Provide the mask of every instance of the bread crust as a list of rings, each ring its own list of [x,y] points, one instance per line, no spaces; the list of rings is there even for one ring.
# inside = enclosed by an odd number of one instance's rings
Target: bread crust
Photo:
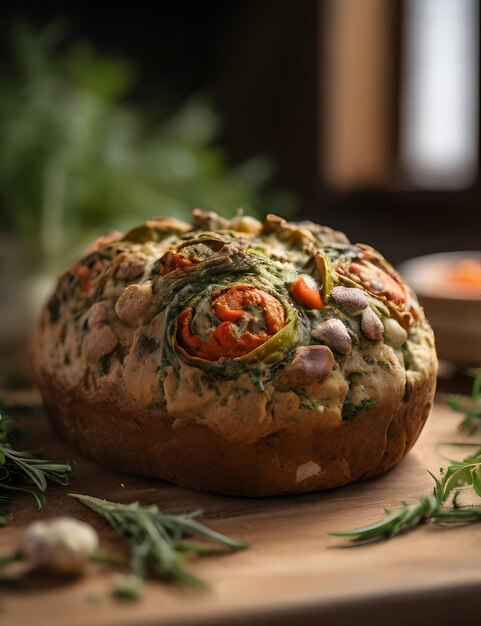
[[[213,419],[205,405],[213,405],[209,396],[196,398],[193,389],[181,385],[182,376],[191,385],[190,366],[173,373],[150,379],[149,389],[129,386],[135,377],[127,359],[138,353],[139,322],[133,332],[121,336],[117,320],[111,327],[120,344],[124,342],[128,356],[106,375],[93,375],[93,383],[85,385],[86,366],[83,354],[67,366],[60,367],[56,350],[58,330],[50,308],[46,307],[37,331],[33,347],[33,365],[36,379],[53,424],[60,435],[87,456],[106,466],[119,470],[158,478],[192,489],[227,495],[258,496],[301,493],[335,487],[386,472],[400,461],[415,443],[430,412],[434,396],[437,366],[432,332],[419,309],[414,331],[407,342],[414,365],[404,371],[396,358],[396,350],[380,342],[362,340],[349,356],[336,354],[333,371],[324,382],[307,385],[306,392],[311,396],[328,397],[333,401],[320,412],[305,408],[291,390],[284,389],[280,375],[261,392],[245,384],[245,405],[255,413],[264,402],[262,417],[244,427],[241,422],[228,425],[223,413]],[[365,390],[376,399],[375,405],[362,408],[350,419],[341,419],[341,411],[351,390],[345,372],[354,372],[361,356],[365,359]],[[152,368],[149,354],[136,365],[140,377]],[[188,394],[192,401],[184,412],[176,410],[180,397]],[[77,331],[62,330],[63,345],[68,344],[70,331],[78,343]],[[105,308],[111,310],[120,295],[116,292]],[[291,419],[292,396],[296,398],[296,420]],[[378,363],[388,364],[385,369],[368,365],[374,359]],[[95,310],[95,319],[104,324],[98,305]],[[166,380],[170,374],[172,386],[170,401]],[[156,381],[166,392],[157,398]],[[240,379],[234,380],[229,388],[230,393]],[[332,400],[334,388],[340,400]],[[235,401],[231,413],[236,418]]]
[[[120,406],[114,400],[119,390],[106,387],[98,392],[94,403],[78,388],[65,393],[64,382],[55,374],[41,379],[45,405],[59,434],[88,457],[116,470],[159,478],[187,488],[219,494],[256,497],[280,494],[293,494],[332,488],[383,473],[395,466],[407,453],[415,443],[431,410],[436,381],[436,370],[434,362],[429,376],[413,380],[409,397],[394,405],[389,402],[359,414],[356,419],[327,430],[321,427],[305,429],[301,426],[269,435],[252,444],[233,444],[196,419],[188,420],[173,428],[173,418],[161,409]],[[322,471],[298,482],[298,468],[314,462]]]

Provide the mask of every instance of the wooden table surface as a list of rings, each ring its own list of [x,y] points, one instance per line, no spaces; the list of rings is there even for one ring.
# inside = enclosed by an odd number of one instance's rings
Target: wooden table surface
[[[442,463],[440,455],[465,456],[462,449],[439,447],[438,442],[460,440],[456,430],[459,417],[438,403],[416,447],[399,466],[385,476],[327,492],[308,495],[259,499],[227,498],[191,492],[157,481],[120,474],[103,468],[81,457],[52,435],[44,414],[25,415],[25,423],[39,429],[39,437],[47,455],[52,458],[75,458],[77,465],[68,488],[51,489],[46,508],[38,514],[29,497],[15,497],[10,526],[0,530],[0,554],[11,551],[29,521],[67,513],[90,522],[101,532],[102,546],[111,549],[117,540],[107,524],[66,493],[77,492],[125,502],[139,500],[169,511],[189,511],[202,506],[205,521],[213,528],[251,543],[251,549],[230,555],[192,560],[191,571],[207,580],[211,590],[198,592],[152,581],[143,599],[136,602],[119,601],[109,596],[113,568],[93,563],[85,577],[78,580],[55,580],[43,575],[30,575],[19,590],[1,589],[0,624],[8,626],[62,626],[187,625],[296,624],[419,624],[428,622],[439,624],[480,624],[476,609],[481,595],[481,524],[455,528],[440,528],[431,524],[388,542],[352,548],[325,533],[372,522],[382,514],[382,507],[395,507],[400,500],[417,497],[433,488],[425,467],[437,472]]]

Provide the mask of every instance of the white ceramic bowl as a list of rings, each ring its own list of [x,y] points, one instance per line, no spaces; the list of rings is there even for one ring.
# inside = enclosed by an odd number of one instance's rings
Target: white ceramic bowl
[[[435,333],[438,356],[457,365],[466,366],[481,366],[481,287],[468,289],[446,284],[447,275],[454,270],[457,264],[464,259],[478,259],[481,263],[481,250],[432,254],[410,260],[402,264],[398,269],[407,282],[417,294]]]

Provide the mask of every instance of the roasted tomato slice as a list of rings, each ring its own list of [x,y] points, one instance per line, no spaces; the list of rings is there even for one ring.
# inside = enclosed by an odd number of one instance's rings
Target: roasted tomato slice
[[[215,316],[220,322],[205,340],[192,332],[191,325],[193,314],[192,308],[185,308],[178,317],[177,340],[179,345],[192,356],[210,361],[216,361],[222,358],[237,358],[245,355],[264,343],[285,325],[285,313],[282,305],[275,297],[262,290],[250,285],[241,284],[214,293],[211,305]]]
[[[375,265],[369,261],[366,260],[352,261],[349,266],[349,272],[358,277],[365,288],[374,295],[382,296],[400,306],[406,305],[407,294],[400,278],[394,270],[388,273],[388,271]]]
[[[302,306],[307,309],[312,310],[312,309],[319,310],[323,308],[323,301],[319,289],[315,280],[309,275],[304,274],[297,277],[291,288],[291,293],[295,300]]]
[[[221,249],[225,245],[225,241],[211,238],[187,243],[180,247],[170,250],[163,255],[158,264],[160,273],[163,276],[177,269],[193,266],[205,261]]]
[[[194,260],[190,259],[182,254],[174,251],[168,251],[162,258],[160,264],[160,274],[163,276],[175,270],[180,268],[192,266],[195,262]]]

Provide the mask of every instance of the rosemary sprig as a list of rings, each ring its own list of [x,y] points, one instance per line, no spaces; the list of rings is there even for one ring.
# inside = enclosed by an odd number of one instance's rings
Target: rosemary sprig
[[[460,429],[471,434],[477,431],[481,428],[481,368],[474,371],[474,380],[470,396],[450,395],[445,402],[454,410],[464,415],[464,419],[460,422]]]
[[[127,540],[130,550],[130,564],[133,574],[141,578],[146,577],[149,573],[159,578],[170,580],[193,586],[203,586],[204,582],[195,577],[186,570],[183,563],[182,553],[189,552],[197,554],[204,554],[210,545],[216,545],[229,550],[239,550],[249,547],[246,543],[234,540],[203,525],[197,519],[203,512],[199,510],[184,514],[173,514],[161,512],[156,505],[143,505],[137,502],[126,504],[112,502],[85,495],[70,494],[104,518],[110,523],[117,533]],[[207,540],[209,544],[183,541],[192,536]]]
[[[477,522],[481,520],[481,506],[458,506],[456,496],[462,490],[469,489],[474,497],[481,497],[481,446],[477,451],[461,461],[452,461],[446,469],[441,468],[439,479],[429,472],[435,483],[434,494],[424,495],[416,502],[402,501],[399,509],[393,512],[386,509],[384,518],[372,524],[348,530],[328,533],[334,536],[345,537],[356,543],[365,543],[391,538],[429,521],[448,524]],[[446,403],[455,410],[464,413],[465,417],[459,427],[472,433],[481,427],[481,368],[474,371],[474,380],[470,397],[449,396]],[[456,443],[450,445],[476,445],[478,444]]]
[[[389,539],[403,532],[405,532],[431,519],[438,509],[438,503],[435,497],[432,495],[423,496],[416,502],[411,502],[403,501],[400,509],[393,512],[385,508],[385,517],[377,522],[364,526],[344,531],[331,532],[330,535],[340,537],[346,537],[358,543],[367,543],[384,539]]]
[[[74,462],[68,461],[64,463],[37,458],[33,451],[22,451],[14,448],[13,444],[18,438],[18,431],[11,426],[12,421],[0,413],[0,526],[4,526],[8,523],[6,510],[13,492],[25,492],[32,495],[39,509],[45,504],[45,492],[50,484],[67,485],[70,473],[74,466]]]
[[[441,468],[439,479],[429,472],[435,483],[433,494],[422,496],[418,501],[412,502],[402,501],[400,509],[394,512],[386,510],[384,518],[372,524],[348,530],[328,533],[333,536],[345,537],[358,544],[389,539],[401,533],[407,532],[420,525],[431,521],[445,524],[468,523],[481,521],[481,506],[457,506],[455,496],[461,489],[470,488],[472,495],[481,497],[481,448],[461,461],[454,461],[445,469]]]

